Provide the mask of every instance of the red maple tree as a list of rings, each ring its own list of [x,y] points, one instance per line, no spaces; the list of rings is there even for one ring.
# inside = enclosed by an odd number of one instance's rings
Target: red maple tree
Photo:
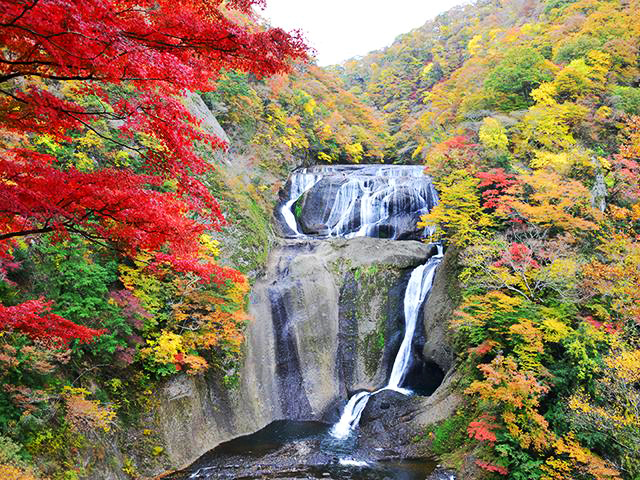
[[[252,8],[263,5],[265,0],[0,0],[0,130],[3,134],[0,140],[0,275],[14,266],[11,253],[15,239],[51,232],[61,238],[72,233],[98,243],[107,244],[130,256],[143,252],[154,254],[156,263],[170,263],[177,271],[197,273],[205,282],[237,277],[238,272],[198,260],[199,238],[206,230],[219,229],[225,221],[217,202],[200,178],[212,165],[196,149],[205,146],[224,149],[223,141],[203,128],[181,100],[188,91],[211,91],[221,69],[236,69],[262,76],[288,71],[293,60],[305,58],[307,47],[299,34],[256,25]],[[128,151],[137,161],[124,166],[107,159],[98,159],[89,171],[83,171],[53,153],[38,151],[32,139],[39,134],[73,146],[73,137],[88,131],[114,147]],[[87,332],[79,326],[77,330],[48,312],[46,303],[34,301],[13,307],[1,307],[0,330],[15,329],[35,335],[48,332],[65,342],[74,337],[87,341]],[[74,99],[92,98],[91,107]],[[72,96],[61,94],[65,86],[74,91]],[[66,330],[57,335],[56,322]],[[48,325],[35,327],[38,318]],[[152,141],[139,142],[140,134]]]

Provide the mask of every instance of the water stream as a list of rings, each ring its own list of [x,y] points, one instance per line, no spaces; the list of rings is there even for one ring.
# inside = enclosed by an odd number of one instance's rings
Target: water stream
[[[311,166],[294,172],[287,183],[288,198],[278,208],[290,237],[349,238],[366,236],[398,239],[416,231],[415,226],[421,215],[429,212],[438,202],[438,197],[430,177],[423,174],[423,166],[360,165]],[[421,235],[432,234],[432,229],[427,228]]]
[[[401,345],[393,365],[392,371],[386,386],[373,392],[362,391],[352,396],[345,407],[339,421],[332,427],[331,434],[338,439],[343,439],[349,436],[358,425],[362,414],[370,398],[377,393],[387,390],[392,390],[407,395],[413,393],[408,389],[401,387],[410,366],[411,348],[412,339],[415,333],[419,311],[425,299],[432,287],[436,269],[442,258],[442,247],[438,244],[438,254],[422,265],[413,270],[406,289],[404,300],[405,331]]]

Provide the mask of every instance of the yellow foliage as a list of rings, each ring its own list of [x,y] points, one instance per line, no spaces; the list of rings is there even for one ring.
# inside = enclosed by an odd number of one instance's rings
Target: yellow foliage
[[[80,151],[74,153],[76,167],[81,171],[91,171],[94,169],[95,165],[94,161],[84,152]]]
[[[589,399],[583,393],[579,393],[572,396],[569,400],[569,406],[571,410],[584,414],[592,415],[605,420],[609,423],[615,425],[616,428],[623,428],[634,424],[635,422],[633,416],[618,413],[614,410],[608,410],[605,408],[600,406],[596,406],[589,402]]]
[[[84,135],[74,140],[82,146],[86,148],[93,147],[100,149],[100,148],[104,148],[105,144],[104,140],[98,136],[96,132],[92,130],[87,130]]]
[[[364,151],[363,146],[359,143],[350,144],[345,146],[345,150],[349,157],[352,162],[357,163],[361,161]]]
[[[638,350],[622,352],[609,357],[605,360],[606,364],[609,368],[613,369],[618,378],[630,384],[632,384],[640,382],[640,349]]]
[[[518,362],[523,369],[536,373],[540,372],[543,368],[539,358],[539,354],[543,353],[544,349],[542,333],[539,328],[535,326],[531,320],[522,318],[520,322],[509,327],[509,333],[516,344],[514,351],[518,359]]]
[[[323,152],[319,152],[317,156],[319,161],[329,163],[333,163],[334,159],[335,160],[332,156],[327,154]]]
[[[495,225],[493,217],[482,209],[480,195],[478,188],[479,180],[464,170],[456,170],[436,184],[440,193],[440,203],[428,214],[421,217],[418,227],[423,228],[433,225],[437,226],[436,237],[442,237],[445,232],[452,243],[458,246],[466,246],[478,240],[491,227]]]
[[[421,143],[414,151],[412,154],[411,158],[414,159],[423,151],[425,144],[423,143]]]
[[[481,326],[491,319],[497,313],[506,312],[512,312],[522,305],[523,301],[520,297],[509,296],[498,290],[494,290],[482,295],[473,295],[467,298],[457,311],[455,316],[451,323],[452,328],[458,328],[464,326]]]
[[[209,234],[202,234],[199,239],[200,245],[201,247],[200,254],[216,258],[220,255],[220,241],[213,239]]]
[[[589,68],[583,59],[576,59],[559,72],[553,82],[555,86],[557,94],[564,99],[574,99],[578,97],[589,93],[591,89],[591,83],[589,79]]]
[[[479,137],[481,142],[485,147],[502,151],[506,151],[509,143],[505,130],[501,123],[498,120],[491,117],[486,117],[483,121],[482,125],[479,131]]]
[[[316,101],[312,98],[310,98],[304,105],[304,111],[309,115],[313,115],[317,105]]]
[[[545,474],[541,480],[551,480],[573,478],[574,473],[590,475],[595,480],[617,480],[621,479],[620,473],[615,469],[607,464],[604,460],[579,444],[572,433],[570,433],[563,437],[557,438],[552,445],[556,455],[549,458],[541,468]]]
[[[482,48],[482,43],[483,35],[481,34],[477,34],[468,42],[467,47],[468,50],[471,55],[476,55],[481,52]]]
[[[434,66],[432,61],[423,68],[421,72],[421,76],[424,78],[426,78],[433,69]]]
[[[598,90],[603,90],[606,86],[608,76],[611,70],[612,62],[611,55],[597,50],[591,50],[587,56],[587,63],[590,68],[588,74],[593,89]]]
[[[45,147],[54,154],[62,148],[60,144],[53,139],[53,137],[47,134],[42,134],[44,135],[39,135],[35,137],[34,142],[37,145],[41,145]]]
[[[183,338],[179,335],[165,330],[161,332],[160,336],[155,340],[146,340],[149,347],[141,349],[141,355],[152,358],[157,362],[162,364],[175,363],[177,354],[184,353]]]
[[[130,162],[130,153],[124,150],[119,150],[116,154],[114,160],[115,166],[120,167],[124,167],[129,166]]]
[[[545,82],[531,92],[531,96],[538,105],[546,105],[551,106],[556,104],[555,96],[558,95],[554,84],[550,82]]]
[[[40,477],[35,476],[32,472],[27,471],[14,466],[8,465],[0,465],[0,479],[11,480],[38,480]]]
[[[143,307],[152,314],[154,314],[163,309],[165,305],[163,299],[170,290],[175,290],[175,284],[164,281],[160,278],[165,272],[161,270],[152,274],[146,273],[145,268],[150,260],[150,256],[145,254],[141,254],[134,259],[134,267],[123,264],[119,265],[119,277],[125,288],[131,291],[135,297],[139,299]]]
[[[99,401],[86,399],[87,395],[91,393],[85,389],[66,386],[63,389],[62,396],[65,400],[66,406],[66,419],[72,426],[78,430],[83,431],[94,429],[100,429],[106,432],[111,431],[111,426],[116,416],[116,412],[111,407],[107,406],[101,405]]]
[[[509,206],[530,222],[545,227],[555,226],[570,232],[593,230],[597,230],[597,224],[591,220],[600,214],[591,206],[589,190],[579,182],[571,180],[565,180],[554,172],[538,170],[530,174],[521,176],[524,185],[530,190],[525,194],[521,186],[517,192],[518,196],[508,200]]]
[[[560,320],[556,318],[551,317],[543,320],[542,323],[541,328],[544,333],[544,340],[550,342],[559,342],[568,337],[573,331],[570,327]]]

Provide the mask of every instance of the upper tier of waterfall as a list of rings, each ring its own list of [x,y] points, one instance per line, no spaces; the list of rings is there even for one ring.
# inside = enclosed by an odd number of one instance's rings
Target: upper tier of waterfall
[[[438,202],[438,197],[430,177],[424,174],[422,166],[376,165],[331,165],[312,167],[298,170],[292,173],[284,189],[284,197],[276,213],[286,237],[314,237],[318,238],[339,237],[348,238],[362,236],[397,239],[418,239],[421,235],[416,225],[421,215],[428,213]]]

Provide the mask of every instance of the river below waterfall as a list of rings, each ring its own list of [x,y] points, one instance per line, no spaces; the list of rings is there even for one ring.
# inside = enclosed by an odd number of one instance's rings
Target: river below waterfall
[[[319,422],[277,421],[254,434],[237,438],[221,445],[198,460],[189,469],[168,478],[172,480],[255,479],[341,479],[364,480],[424,480],[436,467],[435,462],[429,459],[398,459],[370,461],[359,458],[355,452],[355,441],[347,442],[337,441],[330,433],[331,425]]]

